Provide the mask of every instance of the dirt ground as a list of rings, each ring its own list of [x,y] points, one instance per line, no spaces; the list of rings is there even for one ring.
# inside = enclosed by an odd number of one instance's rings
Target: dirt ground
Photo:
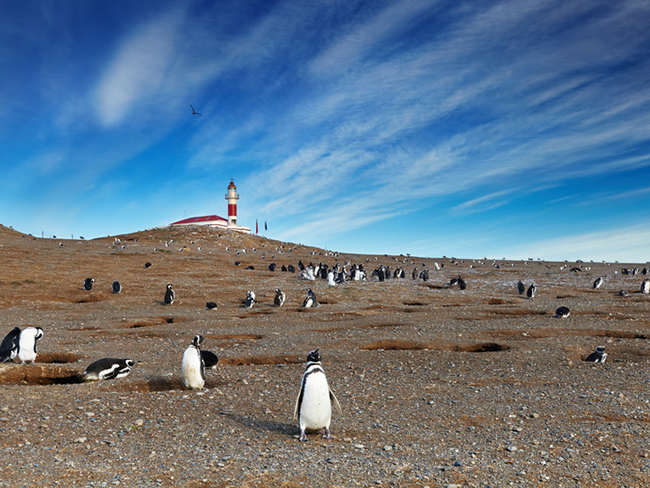
[[[0,336],[17,327],[40,326],[44,331],[35,365],[0,363],[0,486],[119,486],[244,487],[357,486],[444,487],[465,486],[634,487],[650,485],[650,296],[640,292],[645,264],[480,260],[339,254],[259,237],[195,227],[156,229],[123,236],[84,241],[34,238],[0,226]],[[308,352],[319,347],[327,377],[344,410],[333,415],[331,441],[314,434],[301,444],[292,414]],[[221,358],[202,391],[185,390],[180,374],[183,351],[198,332],[205,337],[204,347]],[[362,263],[369,272],[367,281],[328,286],[326,280],[306,281],[280,267],[299,263]],[[87,365],[102,357],[132,358],[138,362],[128,378],[84,384],[79,378]],[[406,278],[380,282],[369,273],[382,264],[405,269]],[[599,344],[609,353],[605,365],[583,361]],[[517,294],[516,281],[538,285],[533,300]],[[321,305],[307,310],[301,306],[310,286]],[[163,304],[166,283],[172,283],[177,297],[172,306]],[[250,310],[241,306],[248,290],[256,292],[258,303]],[[272,306],[276,287],[287,293],[284,307]],[[413,268],[430,270],[430,280],[412,279]],[[556,318],[554,312],[561,304],[571,309],[570,318]],[[459,275],[468,283],[465,291],[448,282]],[[91,292],[81,286],[87,276],[96,279]],[[121,294],[111,294],[112,281],[122,282]],[[605,278],[601,289],[591,285],[598,276]],[[218,303],[218,310],[205,310],[208,300]],[[623,274],[623,269],[636,267],[639,274]]]

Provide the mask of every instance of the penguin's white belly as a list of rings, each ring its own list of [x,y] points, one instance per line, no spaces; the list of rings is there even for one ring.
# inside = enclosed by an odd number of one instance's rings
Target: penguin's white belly
[[[34,349],[35,349],[34,339],[28,338],[21,338],[19,342],[19,346],[18,357],[21,362],[34,362],[36,358],[37,354]]]
[[[299,416],[300,428],[308,430],[317,430],[329,427],[331,420],[331,404],[328,384],[325,375],[316,373],[311,375],[307,379],[304,390]]]
[[[188,388],[193,389],[203,389],[205,382],[201,372],[201,360],[200,353],[194,348],[188,348],[185,352],[183,356],[182,369],[184,385]]]

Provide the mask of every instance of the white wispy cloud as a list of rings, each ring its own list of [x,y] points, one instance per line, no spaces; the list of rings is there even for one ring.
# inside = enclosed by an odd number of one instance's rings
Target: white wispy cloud
[[[122,43],[102,76],[95,93],[97,112],[102,125],[109,127],[119,124],[127,117],[135,115],[149,105],[164,88],[167,76],[172,76],[170,70],[177,47],[177,39],[180,34],[179,30],[183,24],[183,10],[174,8],[140,27],[126,39]]]
[[[550,260],[574,260],[578,259],[600,261],[604,260],[626,262],[638,262],[639,256],[647,256],[647,244],[650,239],[650,228],[646,225],[633,226],[615,229],[606,229],[596,232],[559,237],[520,246],[514,246],[504,250],[507,256],[514,258],[525,259],[532,257]]]

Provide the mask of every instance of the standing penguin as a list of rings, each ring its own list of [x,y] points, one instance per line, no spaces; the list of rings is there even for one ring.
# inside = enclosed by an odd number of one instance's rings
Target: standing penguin
[[[323,438],[332,439],[330,430],[332,402],[341,415],[341,407],[336,397],[329,387],[326,376],[321,364],[321,357],[317,349],[308,354],[306,369],[303,375],[299,394],[297,398],[294,413],[294,420],[298,420],[300,429],[300,441],[307,441],[306,432],[324,429]]]
[[[465,290],[467,287],[466,283],[460,275],[458,278],[457,284],[460,290]]]
[[[17,355],[22,364],[29,362],[33,364],[37,355],[37,341],[43,337],[43,330],[39,327],[29,327],[24,329],[20,332]]]
[[[593,289],[599,289],[603,283],[603,281],[604,281],[602,277],[598,277],[594,282],[592,286]]]
[[[531,284],[527,291],[527,295],[528,299],[533,299],[535,295],[536,290],[536,286],[533,282],[533,284]]]
[[[113,294],[117,294],[121,293],[122,289],[121,283],[118,281],[114,281],[112,284],[112,292]]]
[[[5,337],[0,345],[0,362],[8,362],[13,361],[17,354],[18,350],[19,339],[21,331],[19,327],[14,327]]]
[[[85,370],[83,374],[83,381],[91,381],[116,379],[125,377],[130,374],[131,370],[136,363],[133,359],[127,359],[103,358],[91,363]]]
[[[519,294],[519,295],[523,295],[525,293],[526,289],[524,284],[520,279],[517,284],[517,290]]]
[[[281,290],[278,288],[276,288],[276,294],[274,298],[274,302],[275,306],[279,307],[283,306],[284,303],[286,298],[286,294]]]
[[[84,289],[89,291],[92,290],[93,285],[95,281],[93,278],[86,278],[84,281],[83,285]]]
[[[183,383],[187,388],[201,390],[205,384],[205,366],[200,347],[203,341],[203,336],[197,334],[193,339],[191,344],[185,351],[183,356],[182,365]]]
[[[247,308],[252,308],[256,302],[256,300],[255,293],[252,291],[248,291],[247,294],[246,298],[244,302],[244,306]]]
[[[328,271],[327,278],[328,286],[336,286],[335,275],[335,273],[333,269],[331,269]]]
[[[641,287],[641,293],[644,294],[650,294],[650,279],[646,279],[642,282]]]
[[[174,292],[172,284],[170,283],[171,284],[167,284],[164,299],[164,303],[165,305],[169,305],[173,303],[175,299],[175,292]]]
[[[307,288],[307,296],[303,302],[303,307],[308,308],[313,307],[317,307],[318,303],[315,295],[311,288]]]

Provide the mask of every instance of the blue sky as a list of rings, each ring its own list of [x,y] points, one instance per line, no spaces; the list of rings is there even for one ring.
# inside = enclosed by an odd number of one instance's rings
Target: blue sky
[[[205,2],[147,1],[0,1],[0,168],[0,222],[32,235],[98,237],[142,230],[200,214],[226,215],[225,189],[233,177],[239,190],[239,224],[251,226],[268,221],[268,237],[341,251],[466,257],[572,259],[644,262],[650,258],[650,3],[644,1],[366,1],[231,1]],[[192,116],[190,104],[204,116]]]

